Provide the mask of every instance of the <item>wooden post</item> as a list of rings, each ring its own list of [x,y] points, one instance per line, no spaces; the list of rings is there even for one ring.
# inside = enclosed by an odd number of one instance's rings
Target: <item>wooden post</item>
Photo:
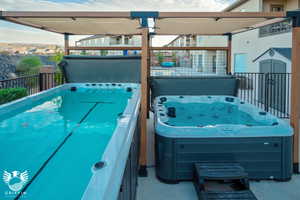
[[[65,33],[64,36],[64,55],[69,55],[70,54],[69,47],[69,34]]]
[[[143,27],[142,30],[142,37],[141,68],[141,104],[140,121],[141,137],[140,156],[139,160],[140,166],[139,175],[144,177],[147,176],[147,171],[146,167],[147,163],[147,124],[148,102],[148,90],[149,58],[149,32],[147,27]]]
[[[230,33],[228,33],[228,43],[227,58],[227,74],[233,73],[232,72],[232,66],[231,62],[232,46],[232,34]]]
[[[299,173],[299,166],[298,168],[299,162],[299,123],[300,101],[300,49],[300,26],[295,26],[295,24],[293,24],[292,39],[292,69],[291,90],[291,117],[290,121],[291,125],[294,129],[294,135],[293,156],[293,161],[294,171],[295,173]]]
[[[148,99],[147,104],[147,118],[149,118],[150,108],[151,99],[150,98],[150,83],[151,67],[151,49],[152,39],[149,35],[148,40],[148,63],[147,78],[148,83],[146,84],[148,84],[147,99]]]
[[[55,87],[54,77],[55,75],[55,67],[50,65],[46,66],[44,66],[40,68],[39,74],[40,84],[39,89],[40,87],[40,91],[47,90],[51,88]]]

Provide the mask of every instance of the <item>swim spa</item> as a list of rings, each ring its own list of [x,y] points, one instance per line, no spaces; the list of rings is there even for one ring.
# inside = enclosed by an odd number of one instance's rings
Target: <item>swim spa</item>
[[[193,176],[193,166],[195,163],[216,162],[233,162],[240,163],[245,169],[251,179],[266,179],[289,180],[292,174],[292,138],[293,132],[291,127],[285,122],[268,113],[264,112],[252,105],[242,101],[238,97],[219,95],[221,96],[210,96],[206,95],[192,96],[187,95],[185,96],[158,96],[154,101],[155,119],[156,163],[157,170],[156,171],[158,178],[167,182],[176,182],[182,180],[190,180]]]
[[[139,84],[123,83],[99,83],[77,84],[68,84],[4,105],[0,106],[0,153],[1,161],[0,170],[6,173],[4,182],[0,183],[0,199],[67,199],[118,199],[121,184],[129,165],[133,175],[137,169],[138,136],[137,119],[139,113],[140,89]],[[136,178],[136,176],[126,178]]]

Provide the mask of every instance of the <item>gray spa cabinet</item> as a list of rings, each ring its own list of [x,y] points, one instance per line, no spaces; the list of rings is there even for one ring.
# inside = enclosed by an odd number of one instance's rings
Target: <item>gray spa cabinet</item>
[[[164,107],[164,102],[160,102],[158,107],[159,101],[156,100],[154,105],[155,111],[155,137],[156,175],[161,181],[169,183],[177,183],[178,181],[193,180],[193,167],[195,163],[230,162],[240,163],[245,169],[251,179],[259,180],[264,179],[272,179],[280,181],[287,181],[291,179],[292,173],[292,156],[293,132],[289,125],[282,120],[270,115],[267,112],[264,117],[269,117],[274,125],[268,126],[260,126],[260,127],[240,125],[227,125],[231,127],[229,128],[225,125],[212,127],[206,131],[204,127],[183,127],[168,123],[166,116],[168,116],[168,109]],[[250,109],[252,113],[261,112],[258,108],[246,103],[241,104],[239,98],[233,97],[235,102],[229,102],[233,104],[236,103],[240,106],[246,106],[246,108],[240,108],[246,110]],[[169,100],[172,96],[165,96]],[[164,117],[162,112],[166,112]],[[230,130],[235,130],[231,134]]]

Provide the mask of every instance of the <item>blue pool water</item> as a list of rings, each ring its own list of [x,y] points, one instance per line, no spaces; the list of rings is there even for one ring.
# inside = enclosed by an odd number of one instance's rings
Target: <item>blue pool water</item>
[[[78,88],[75,92],[68,90],[63,90],[56,94],[32,103],[34,104],[21,107],[8,115],[0,117],[0,168],[1,172],[8,171],[6,172],[18,171],[23,172],[27,170],[29,177],[25,185],[30,183],[21,199],[47,200],[60,199],[80,199],[92,175],[92,165],[99,161],[116,127],[118,119],[126,107],[128,100],[132,95],[132,91],[127,91],[123,88],[105,89]],[[17,195],[8,188],[8,184],[2,181],[0,185],[0,199],[14,199]],[[20,182],[20,179],[15,178],[16,180],[10,179],[10,185]]]
[[[176,117],[170,117],[167,122],[169,125],[184,126],[196,126],[201,127],[210,125],[225,124],[230,124],[234,125],[241,124],[251,126],[260,126],[271,125],[269,121],[260,121],[253,118],[250,114],[240,110],[238,105],[221,102],[203,103],[181,103],[173,101],[165,102],[164,106],[168,109],[169,108],[176,108]]]

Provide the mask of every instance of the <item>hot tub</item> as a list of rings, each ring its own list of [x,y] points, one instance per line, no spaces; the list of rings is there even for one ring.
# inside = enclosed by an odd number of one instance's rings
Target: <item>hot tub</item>
[[[241,164],[247,171],[251,179],[266,179],[289,180],[292,174],[292,141],[293,131],[289,124],[282,120],[275,117],[236,97],[230,96],[160,96],[155,99],[154,107],[155,111],[156,153],[156,172],[159,179],[168,182],[176,182],[182,180],[190,180],[193,176],[193,164],[204,162],[236,162]]]
[[[129,165],[133,172],[128,172],[133,175],[126,179],[132,178],[137,168],[137,120],[139,109],[140,93],[138,84],[122,83],[90,83],[85,84],[66,84],[35,95],[24,98],[15,102],[0,106],[0,155],[1,159],[0,170],[5,181],[0,184],[0,199],[63,199],[104,199],[117,199],[119,195],[120,187]]]

